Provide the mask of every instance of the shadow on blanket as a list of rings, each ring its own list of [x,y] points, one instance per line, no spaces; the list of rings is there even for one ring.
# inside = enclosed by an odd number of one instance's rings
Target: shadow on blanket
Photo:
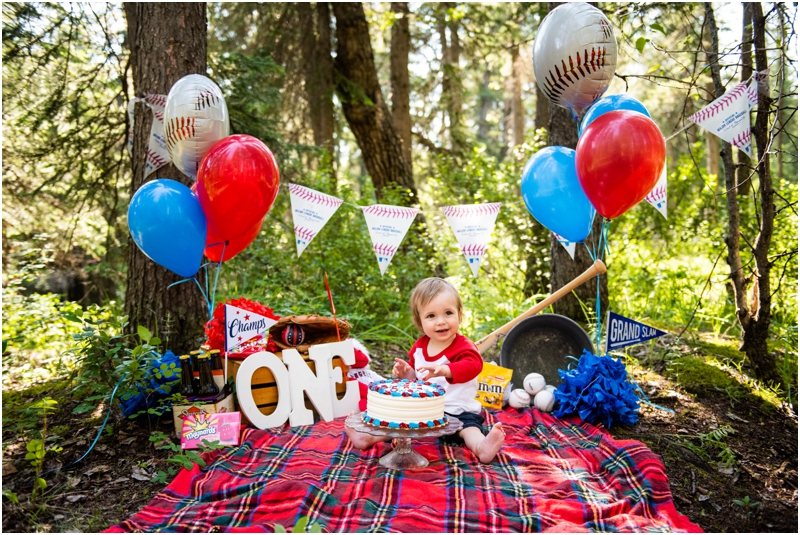
[[[383,468],[377,461],[392,448],[385,442],[363,452],[353,448],[343,431],[344,418],[302,427],[273,429],[269,431],[246,429],[241,447],[208,453],[208,467],[184,470],[138,514],[110,528],[109,532],[142,531],[214,531],[273,532],[275,523],[290,528],[304,515],[328,532],[447,532],[702,531],[675,509],[661,459],[640,442],[615,440],[600,427],[559,419],[532,409],[521,412],[510,409],[486,415],[488,425],[502,421],[508,438],[494,463],[484,466],[465,447],[448,445],[434,439],[415,440],[414,449],[432,463],[425,469],[406,473]]]

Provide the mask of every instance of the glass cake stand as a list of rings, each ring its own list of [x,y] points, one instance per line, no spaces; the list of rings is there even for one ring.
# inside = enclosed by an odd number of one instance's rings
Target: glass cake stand
[[[345,425],[357,431],[366,433],[371,435],[396,439],[396,444],[393,451],[383,456],[379,462],[383,467],[399,470],[410,470],[424,468],[429,464],[427,459],[413,450],[411,446],[411,438],[439,437],[456,433],[463,427],[463,423],[456,418],[448,416],[448,424],[442,427],[430,429],[391,429],[378,427],[367,424],[362,420],[362,413],[357,413],[349,416],[345,421]]]

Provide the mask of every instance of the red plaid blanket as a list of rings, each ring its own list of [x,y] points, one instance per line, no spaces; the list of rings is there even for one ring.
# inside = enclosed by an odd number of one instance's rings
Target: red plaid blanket
[[[659,457],[640,442],[616,440],[600,428],[575,421],[561,420],[535,410],[487,413],[487,425],[502,421],[508,437],[495,462],[484,466],[463,446],[454,446],[432,438],[411,441],[415,450],[431,462],[425,469],[405,472],[386,469],[377,462],[392,446],[383,442],[364,452],[353,448],[343,431],[344,418],[302,427],[285,427],[266,431],[246,429],[241,447],[207,453],[208,467],[184,470],[138,514],[110,528],[109,532],[142,531],[214,531],[273,532],[277,523],[290,529],[304,515],[328,532],[445,532],[702,531],[675,509],[664,468]]]

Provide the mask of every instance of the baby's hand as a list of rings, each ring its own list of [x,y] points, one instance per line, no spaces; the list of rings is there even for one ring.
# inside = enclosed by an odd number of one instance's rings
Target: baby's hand
[[[395,363],[393,367],[393,376],[398,378],[410,380],[414,380],[416,376],[414,369],[405,361],[399,358],[395,358]]]
[[[452,373],[448,365],[429,365],[425,366],[421,366],[418,371],[420,372],[424,372],[428,375],[424,376],[426,380],[434,377],[444,377],[449,379],[452,378]]]

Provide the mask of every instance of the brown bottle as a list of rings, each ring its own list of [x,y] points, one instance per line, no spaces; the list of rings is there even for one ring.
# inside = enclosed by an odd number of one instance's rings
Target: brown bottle
[[[209,350],[211,369],[212,374],[217,387],[221,392],[224,388],[226,383],[219,349]]]
[[[196,395],[193,383],[193,369],[190,357],[190,355],[183,355],[179,357],[179,361],[181,368],[181,377],[180,394],[186,397],[191,397]]]
[[[203,397],[216,396],[219,392],[219,388],[214,380],[210,365],[209,354],[201,354],[197,357],[199,372],[199,386],[197,395]]]
[[[192,364],[193,374],[193,387],[196,394],[194,395],[198,395],[200,378],[199,380],[199,365],[198,358],[201,353],[200,350],[190,352]]]

